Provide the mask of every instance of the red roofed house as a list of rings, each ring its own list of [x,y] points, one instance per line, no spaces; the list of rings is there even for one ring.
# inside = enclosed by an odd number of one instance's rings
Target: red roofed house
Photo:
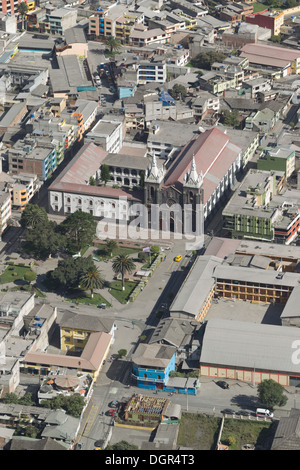
[[[158,168],[155,157],[153,157],[152,164],[148,169],[145,177],[144,200],[150,210],[151,204],[165,204],[169,207],[175,204],[179,204],[183,212],[182,220],[184,221],[185,204],[191,204],[194,220],[198,204],[203,204],[204,220],[210,215],[225,192],[234,184],[235,176],[241,167],[241,148],[234,144],[224,132],[215,127],[204,132],[187,144],[169,167]]]

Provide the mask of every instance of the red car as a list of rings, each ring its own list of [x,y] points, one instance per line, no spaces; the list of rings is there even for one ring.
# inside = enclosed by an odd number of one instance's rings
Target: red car
[[[114,409],[110,409],[107,411],[107,415],[110,416],[114,416],[114,415],[116,412],[116,410]]]

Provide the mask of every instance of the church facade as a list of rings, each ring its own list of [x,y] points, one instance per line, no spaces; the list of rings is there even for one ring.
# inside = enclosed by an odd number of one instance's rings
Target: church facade
[[[197,218],[200,210],[204,223],[224,194],[226,190],[231,189],[235,182],[235,178],[242,166],[242,149],[232,142],[224,132],[215,127],[202,133],[196,138],[190,141],[173,161],[166,161],[160,168],[154,155],[145,175],[144,194],[144,202],[150,213],[153,206],[169,208],[171,213],[171,229],[175,232],[185,230],[185,233],[194,231],[197,224]],[[163,212],[159,215],[159,228],[163,230],[166,218]],[[184,225],[188,221],[188,231]]]

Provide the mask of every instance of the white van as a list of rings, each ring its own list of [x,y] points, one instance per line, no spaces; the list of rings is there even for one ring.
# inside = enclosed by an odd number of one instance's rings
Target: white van
[[[256,411],[256,416],[262,417],[266,417],[273,418],[274,415],[270,410],[261,408],[257,408]]]

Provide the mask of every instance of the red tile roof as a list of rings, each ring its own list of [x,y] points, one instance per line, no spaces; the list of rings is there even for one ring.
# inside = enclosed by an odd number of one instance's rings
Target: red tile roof
[[[205,204],[213,192],[230,167],[237,158],[241,150],[241,148],[231,142],[228,136],[216,127],[211,129],[200,134],[196,139],[189,142],[183,149],[178,157],[169,169],[164,185],[166,187],[171,185],[181,189],[184,182],[184,176],[190,170],[193,154],[195,158],[196,167],[198,174],[202,171],[203,177],[204,201]]]
[[[71,161],[49,187],[49,191],[57,191],[91,195],[115,198],[124,197],[128,199],[140,200],[140,198],[133,192],[110,187],[94,186],[89,185],[89,180],[100,168],[103,161],[108,154],[105,150],[91,142],[83,146]]]
[[[24,363],[43,364],[50,366],[57,366],[69,368],[90,370],[91,371],[97,371],[101,365],[104,359],[111,341],[112,337],[110,334],[103,332],[92,332],[84,349],[81,356],[70,356],[58,354],[49,354],[42,352],[30,352],[24,357]]]

